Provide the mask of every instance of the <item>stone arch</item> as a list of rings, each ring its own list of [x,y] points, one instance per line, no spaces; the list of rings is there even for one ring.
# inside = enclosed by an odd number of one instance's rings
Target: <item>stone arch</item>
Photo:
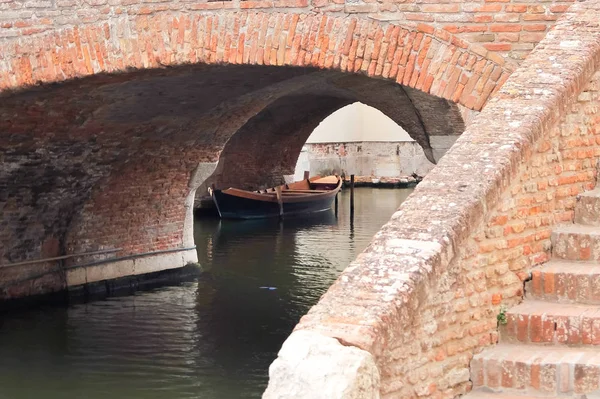
[[[157,11],[150,15],[115,15],[107,22],[49,31],[22,38],[7,40],[0,48],[4,57],[0,59],[0,90],[17,89],[41,83],[56,82],[106,72],[112,73],[192,63],[294,66],[309,66],[349,73],[361,73],[370,77],[387,79],[457,103],[469,109],[480,110],[494,90],[503,84],[511,71],[501,58],[476,45],[470,44],[443,30],[424,24],[406,27],[389,22],[322,14],[272,13],[239,11],[218,13]]]
[[[178,266],[196,257],[188,245],[192,193],[214,166],[227,141],[250,120],[286,95],[315,95],[362,102],[374,106],[405,127],[428,151],[427,124],[413,123],[420,105],[416,93],[429,93],[455,112],[456,103],[473,110],[480,109],[493,91],[498,89],[511,71],[501,61],[447,33],[424,25],[412,27],[340,16],[243,12],[224,12],[217,15],[199,12],[186,14],[166,11],[147,15],[114,15],[109,22],[93,23],[5,40],[0,46],[0,129],[10,134],[0,138],[0,146],[12,149],[3,155],[16,168],[0,173],[0,185],[11,180],[21,167],[35,167],[25,152],[44,145],[40,160],[55,160],[74,150],[81,162],[62,168],[69,176],[82,174],[76,184],[69,178],[60,179],[53,187],[38,187],[44,179],[33,181],[35,194],[25,216],[12,199],[2,204],[8,227],[34,243],[19,249],[14,246],[12,233],[2,234],[2,262],[19,262],[49,256],[80,253],[113,248],[117,253],[70,259],[68,263],[117,264],[109,272],[96,273],[95,278],[76,270],[39,289],[27,287],[27,295],[55,288],[155,270],[157,263],[128,261],[157,251],[187,251],[167,261]],[[169,82],[169,88],[189,84],[176,78],[181,73],[203,74],[203,68],[220,68],[222,75],[211,75],[218,81],[227,74],[226,66],[250,69],[271,67],[270,73],[255,81],[250,76],[229,77],[236,94],[231,98],[209,98],[211,105],[200,111],[181,104],[171,109],[175,97],[166,95],[171,105],[154,95],[155,102],[147,102],[143,91],[122,91],[133,80],[146,83],[151,91],[157,75]],[[15,227],[24,218],[36,220],[36,200],[62,201],[66,191],[77,189],[60,208],[71,215],[57,225],[51,219],[64,218],[61,210],[44,222],[24,229]],[[363,89],[370,86],[389,93],[402,91],[411,104],[412,122],[398,116],[398,105]],[[166,184],[155,202],[140,182],[146,178],[153,184]],[[318,86],[327,79],[328,91],[319,93]],[[104,220],[110,220],[112,226],[101,228]],[[453,132],[463,131],[460,124],[454,125]],[[305,130],[315,122],[311,120],[304,123]],[[145,101],[146,107],[130,108]],[[202,130],[201,138],[192,134]]]
[[[351,103],[350,98],[313,94],[301,94],[281,97],[266,107],[236,132],[226,144],[220,157],[223,166],[218,175],[210,179],[220,187],[238,187],[248,189],[264,188],[282,183],[283,175],[293,174],[293,168],[303,145],[308,137],[321,121],[336,110]]]

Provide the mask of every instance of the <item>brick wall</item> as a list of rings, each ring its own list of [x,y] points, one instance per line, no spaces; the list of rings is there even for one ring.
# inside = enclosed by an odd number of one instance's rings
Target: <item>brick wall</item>
[[[106,106],[110,99],[119,103],[118,109],[123,110],[124,102],[117,101],[118,94],[104,89],[122,86],[124,76],[95,78],[16,94],[4,93],[0,107],[0,260],[0,300],[51,292],[66,288],[65,267],[113,257],[194,246],[183,239],[186,197],[194,187],[189,187],[191,171],[200,163],[216,160],[218,151],[209,146],[182,146],[185,134],[180,131],[167,133],[166,138],[155,134],[159,129],[168,127],[168,123],[160,126],[147,120],[142,124],[136,121],[130,107],[127,121],[120,120],[118,113]],[[70,258],[62,262],[33,263],[12,267],[7,266],[24,262],[109,249],[120,249],[109,254]]]
[[[557,124],[541,132],[541,137],[530,147],[523,150],[519,167],[510,174],[511,183],[503,192],[495,206],[487,208],[482,222],[476,228],[464,226],[471,231],[468,239],[462,242],[455,256],[446,269],[429,288],[426,298],[422,298],[414,315],[410,315],[410,332],[391,338],[381,360],[382,384],[381,389],[384,397],[413,397],[420,392],[430,392],[431,397],[453,397],[468,390],[470,385],[468,367],[471,356],[483,346],[497,342],[496,317],[501,305],[509,307],[519,302],[523,296],[523,283],[532,267],[548,260],[551,247],[550,239],[552,226],[572,221],[577,194],[594,188],[597,171],[596,163],[600,156],[600,130],[597,126],[600,119],[593,114],[600,104],[600,73],[596,73],[566,116]],[[440,206],[451,213],[453,207],[442,199]],[[408,381],[408,385],[398,389],[398,380]],[[406,211],[398,213],[395,217],[402,218]],[[415,342],[415,331],[420,338]]]
[[[150,0],[59,0],[55,1],[39,0],[25,2],[13,0],[4,0],[0,5],[0,38],[14,38],[34,35],[59,29],[79,26],[101,24],[120,16],[144,16],[173,11],[187,13],[201,12],[217,14],[235,10],[255,10],[263,12],[286,13],[290,11],[306,13],[342,13],[348,15],[363,15],[379,21],[396,21],[404,26],[424,24],[450,32],[469,42],[480,43],[487,49],[515,61],[523,59],[572,2],[568,0],[545,2],[526,0],[448,2],[443,0],[423,2],[413,0],[400,2],[384,0],[371,1],[315,0],[243,0],[190,2],[183,0],[173,0],[158,3]],[[91,34],[101,36],[102,29]],[[90,57],[97,50],[90,47]],[[234,48],[239,43],[231,42]]]
[[[111,20],[75,26],[63,26],[34,35],[4,39],[0,44],[0,90],[15,89],[43,82],[53,82],[105,72],[121,72],[135,68],[153,68],[197,62],[270,65],[312,66],[346,72],[358,72],[369,76],[385,78],[452,101],[479,111],[492,92],[504,82],[512,69],[502,58],[476,44],[470,44],[445,31],[423,24],[407,27],[394,23],[370,20],[362,16],[355,18],[325,15],[248,12],[210,14],[198,12],[183,13],[171,10],[146,14],[109,14]]]
[[[470,390],[469,362],[474,354],[497,341],[496,317],[501,305],[511,306],[522,299],[523,283],[532,267],[549,259],[551,226],[572,221],[576,195],[594,187],[600,150],[600,117],[596,114],[600,104],[600,24],[596,16],[600,8],[600,1],[578,3],[558,24],[475,119],[453,147],[375,237],[370,246],[346,270],[322,298],[300,322],[289,340],[295,351],[283,350],[270,369],[271,382],[264,397],[282,397],[301,386],[309,386],[302,397],[321,397],[319,392],[329,392],[328,397],[352,397],[453,398]],[[321,368],[346,362],[354,372],[331,372],[325,380],[314,367],[318,356]],[[329,336],[342,345],[334,350],[320,342]]]

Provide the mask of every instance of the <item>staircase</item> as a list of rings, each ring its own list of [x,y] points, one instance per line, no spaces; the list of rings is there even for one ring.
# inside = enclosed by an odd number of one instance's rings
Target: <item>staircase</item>
[[[575,224],[556,227],[552,235],[552,260],[532,271],[532,279],[527,283],[525,301],[506,312],[506,324],[500,327],[500,343],[475,356],[471,363],[471,378],[474,390],[463,398],[468,399],[515,399],[560,398],[600,399],[600,188],[581,195],[575,208]]]

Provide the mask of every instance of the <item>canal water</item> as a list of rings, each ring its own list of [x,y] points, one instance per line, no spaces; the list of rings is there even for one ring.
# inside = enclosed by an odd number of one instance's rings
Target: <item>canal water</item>
[[[121,297],[70,306],[50,306],[0,315],[0,399],[42,398],[47,399],[87,398],[170,399],[190,398],[215,399],[259,398],[267,384],[269,367],[281,345],[301,316],[308,311],[342,271],[368,244],[372,236],[386,221],[412,190],[356,188],[354,221],[349,220],[349,191],[341,192],[338,216],[331,212],[285,220],[241,221],[223,221],[213,218],[196,218],[195,237],[203,273],[196,280]]]

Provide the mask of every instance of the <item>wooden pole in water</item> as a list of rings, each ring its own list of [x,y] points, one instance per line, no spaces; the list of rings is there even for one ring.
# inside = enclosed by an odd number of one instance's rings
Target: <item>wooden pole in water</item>
[[[335,214],[336,218],[338,215],[338,195],[336,192],[334,204]]]
[[[279,205],[279,214],[280,218],[283,217],[283,211],[282,194],[282,190],[281,186],[278,186],[275,188],[277,200]]]
[[[354,182],[355,178],[354,174],[351,174],[350,179],[350,211],[351,219],[353,219],[354,211]]]
[[[308,171],[304,171],[304,180],[308,180],[310,175],[310,172]]]

